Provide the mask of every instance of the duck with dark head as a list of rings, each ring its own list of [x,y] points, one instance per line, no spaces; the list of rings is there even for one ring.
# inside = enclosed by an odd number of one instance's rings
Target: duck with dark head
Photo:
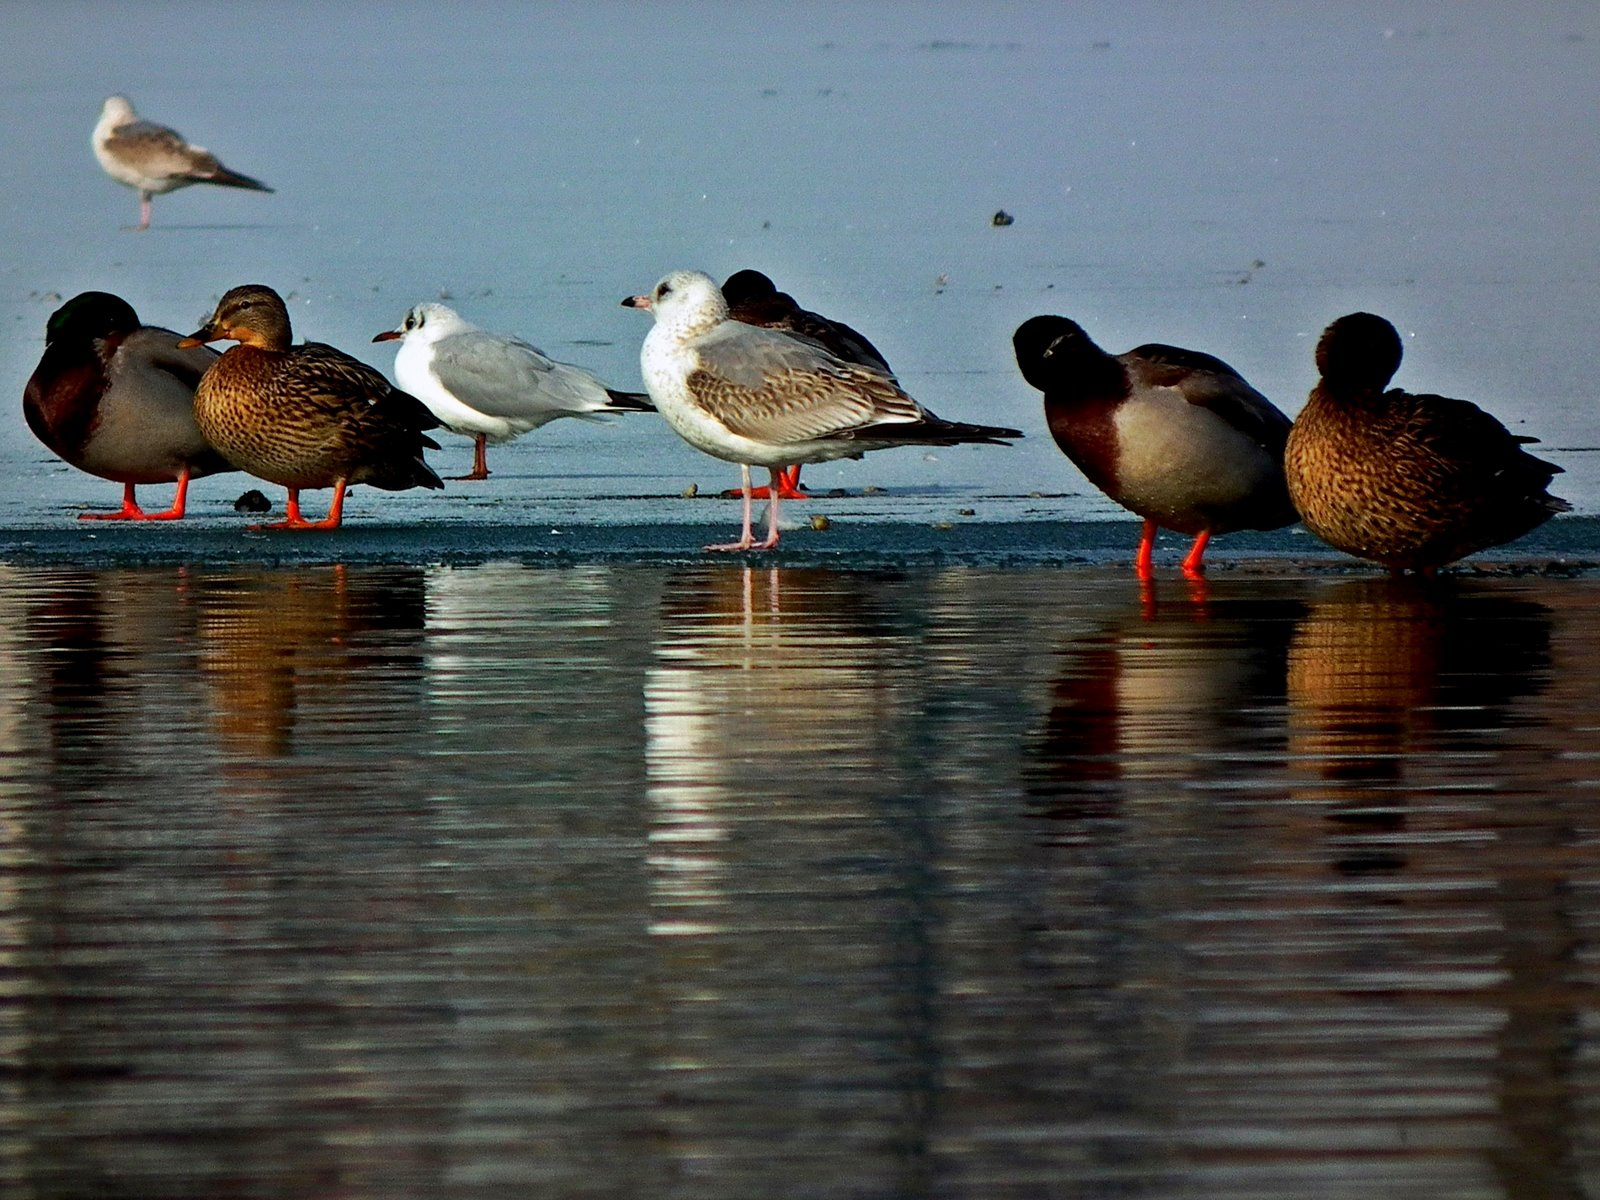
[[[172,330],[142,325],[133,307],[119,296],[93,290],[73,297],[52,314],[47,324],[45,352],[24,389],[23,410],[30,429],[45,446],[75,468],[125,485],[121,509],[108,513],[81,513],[80,519],[145,521],[181,519],[185,514],[189,480],[233,469],[202,435],[195,421],[193,396],[200,379],[219,356],[204,346],[180,348],[180,335]],[[165,511],[147,512],[137,504],[135,489],[140,484],[177,483],[173,505]]]
[[[1192,579],[1203,574],[1203,553],[1213,535],[1243,529],[1271,530],[1296,520],[1285,486],[1281,456],[1291,421],[1228,364],[1208,354],[1151,342],[1115,356],[1099,348],[1076,322],[1060,316],[1036,316],[1023,323],[1013,335],[1014,352],[1023,378],[1044,394],[1044,414],[1058,446],[1086,477],[1112,500],[1145,519],[1135,565],[1140,580],[1151,579],[1155,534],[1160,527],[1195,536],[1181,569]]]
[[[1571,505],[1546,490],[1560,469],[1523,449],[1538,439],[1511,434],[1500,421],[1468,401],[1387,388],[1404,354],[1400,337],[1388,319],[1358,311],[1329,324],[1315,350],[1320,379],[1289,435],[1285,465],[1291,496],[1306,526],[1336,549],[1382,564],[1397,573],[1411,570],[1427,573],[1472,553],[1519,538]]]

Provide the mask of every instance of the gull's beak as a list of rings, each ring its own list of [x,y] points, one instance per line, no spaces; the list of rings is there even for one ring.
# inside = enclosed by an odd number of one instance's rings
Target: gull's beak
[[[636,295],[623,298],[621,302],[621,306],[649,311],[652,307],[652,301],[648,295]]]
[[[386,330],[375,335],[372,339],[374,343],[400,339],[404,336],[400,330]]]

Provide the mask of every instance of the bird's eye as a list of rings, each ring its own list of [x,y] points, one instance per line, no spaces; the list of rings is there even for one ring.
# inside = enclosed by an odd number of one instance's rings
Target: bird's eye
[[[659,300],[671,292],[673,288],[668,284],[664,282],[660,284],[656,290],[655,295],[656,300]]]

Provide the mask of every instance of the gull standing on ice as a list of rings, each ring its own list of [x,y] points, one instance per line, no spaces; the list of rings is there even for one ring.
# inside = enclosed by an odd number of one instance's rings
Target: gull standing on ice
[[[191,144],[171,128],[140,119],[127,98],[115,94],[106,99],[91,139],[93,151],[103,169],[115,180],[138,191],[140,199],[140,232],[150,228],[152,194],[164,194],[199,182],[266,192],[274,190],[257,180],[229,170],[204,147]]]
[[[740,464],[744,498],[743,527],[739,542],[705,547],[715,551],[773,548],[778,544],[781,470],[788,465],[862,456],[867,451],[903,445],[1002,444],[1023,434],[1014,429],[944,421],[921,407],[885,372],[838,358],[808,339],[731,320],[727,303],[714,281],[702,272],[681,270],[666,275],[648,295],[626,297],[621,304],[650,311],[656,321],[641,348],[641,373],[658,410],[679,435],[706,454]],[[767,538],[756,544],[751,529],[751,465],[768,467],[772,488]]]
[[[778,291],[773,281],[759,270],[743,269],[729,276],[721,286],[733,320],[770,329],[777,329],[809,338],[840,359],[878,369],[892,376],[893,372],[882,355],[864,335],[845,324],[801,308],[790,294]],[[780,494],[782,499],[804,499],[809,497],[799,486],[800,465],[785,467],[780,484]],[[752,493],[756,499],[767,498],[769,489],[761,486]]]
[[[599,414],[655,410],[647,395],[612,390],[586,369],[551,359],[534,346],[518,338],[485,331],[467,322],[454,310],[439,303],[420,303],[411,308],[397,328],[374,335],[373,342],[400,340],[394,375],[401,388],[420,399],[449,430],[475,439],[474,467],[462,480],[487,479],[486,442],[502,443],[564,416],[596,421]]]

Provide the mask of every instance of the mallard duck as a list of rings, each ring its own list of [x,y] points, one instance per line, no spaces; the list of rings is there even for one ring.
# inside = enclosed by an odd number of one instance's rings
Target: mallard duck
[[[375,334],[373,342],[401,340],[394,371],[399,385],[422,401],[449,430],[475,438],[474,468],[463,480],[487,479],[486,443],[502,443],[564,416],[594,420],[598,414],[655,410],[646,395],[612,390],[586,369],[554,360],[524,340],[479,329],[443,303],[421,303],[411,308],[397,328]]]
[[[641,371],[655,406],[677,433],[698,450],[741,466],[744,502],[742,535],[737,542],[705,547],[716,552],[769,548],[778,545],[780,471],[789,464],[861,457],[867,451],[907,445],[952,445],[969,442],[1000,444],[1023,435],[1018,430],[945,421],[924,409],[885,372],[839,359],[810,339],[731,320],[722,292],[704,272],[679,270],[664,277],[649,294],[626,297],[621,304],[651,312],[656,321],[641,348]],[[751,526],[751,464],[769,468],[772,492],[767,539],[756,544]]]
[[[47,324],[45,352],[25,387],[23,409],[30,430],[54,453],[75,468],[124,484],[123,505],[116,513],[80,513],[80,520],[175,520],[183,518],[189,480],[234,468],[206,442],[195,422],[192,400],[197,383],[219,355],[207,347],[179,349],[180,335],[172,330],[143,326],[131,305],[116,295],[91,290],[71,298],[51,315]],[[178,487],[170,510],[145,513],[136,502],[136,485],[175,482]]]
[[[1134,567],[1142,580],[1151,578],[1154,541],[1159,527],[1195,536],[1181,569],[1191,578],[1203,573],[1203,554],[1212,535],[1242,529],[1276,529],[1297,519],[1285,486],[1281,457],[1291,421],[1228,364],[1208,354],[1152,342],[1114,357],[1095,344],[1078,324],[1066,318],[1046,315],[1028,319],[1013,334],[1014,353],[1023,377],[1044,394],[1044,414],[1058,446],[1086,477],[1112,500],[1145,519]]]
[[[339,526],[346,487],[363,482],[388,491],[444,486],[422,457],[424,447],[439,448],[422,430],[439,427],[440,422],[419,400],[393,387],[379,371],[330,346],[312,342],[293,345],[290,320],[280,295],[264,285],[243,285],[227,292],[206,324],[181,345],[228,339],[236,341],[204,375],[195,393],[194,414],[202,434],[236,467],[288,489],[286,520],[262,528],[327,529]],[[298,497],[301,489],[333,487],[335,492],[326,520],[310,523],[301,516]]]
[[[764,328],[777,329],[811,339],[842,360],[875,368],[889,375],[893,374],[884,358],[866,337],[847,325],[801,308],[790,294],[778,291],[773,281],[761,271],[746,269],[733,273],[721,286],[731,319]],[[800,464],[785,467],[780,477],[779,494],[782,499],[804,499],[809,497],[799,486]],[[769,489],[760,486],[752,493],[755,499],[767,498]]]
[[[115,94],[106,99],[91,138],[92,150],[103,169],[116,181],[137,190],[140,200],[140,232],[150,228],[152,194],[164,194],[199,182],[271,193],[273,189],[253,178],[229,170],[206,148],[189,143],[172,128],[140,119],[127,98]]]
[[[1401,572],[1408,569],[1426,572],[1487,547],[1514,540],[1571,506],[1545,489],[1561,468],[1529,454],[1523,446],[1538,439],[1511,434],[1498,420],[1468,401],[1385,388],[1401,363],[1404,348],[1392,323],[1370,313],[1354,313],[1335,320],[1324,332],[1315,351],[1320,378],[1289,435],[1285,461],[1290,494],[1306,526],[1333,547]]]

